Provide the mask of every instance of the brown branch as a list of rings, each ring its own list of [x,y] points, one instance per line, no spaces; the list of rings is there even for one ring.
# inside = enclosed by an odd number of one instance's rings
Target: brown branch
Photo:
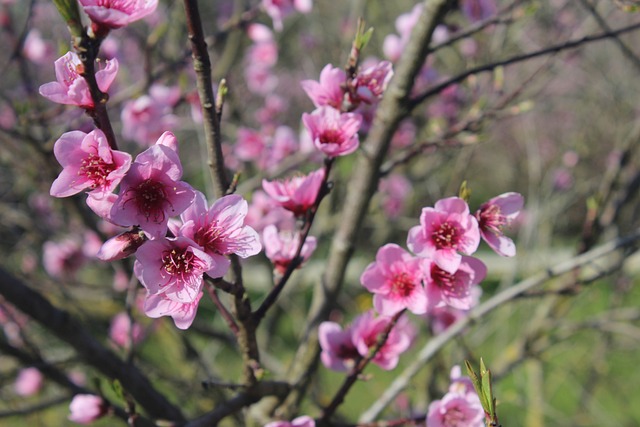
[[[101,345],[70,313],[55,307],[43,296],[0,267],[0,293],[5,297],[7,301],[42,325],[60,339],[74,348],[82,359],[89,365],[95,368],[107,377],[119,380],[123,386],[151,416],[176,421],[185,420],[180,409],[171,404],[164,396],[155,389],[149,381],[134,365],[123,362],[112,352]]]
[[[219,118],[216,112],[211,73],[211,64],[203,31],[197,0],[184,0],[184,4],[187,22],[188,32],[192,50],[193,65],[196,73],[197,87],[202,109],[205,138],[207,145],[211,173],[216,198],[223,197],[228,187],[228,181],[224,166],[223,156],[221,146],[221,139]]]
[[[531,59],[567,50],[576,48],[589,43],[616,37],[620,35],[640,29],[640,23],[635,23],[628,26],[620,28],[616,30],[594,35],[586,36],[576,40],[569,41],[532,52],[513,56],[509,58],[469,69],[427,90],[421,94],[411,99],[407,107],[412,110],[429,98],[438,94],[446,88],[454,84],[459,83],[471,76],[485,72],[492,71],[498,67],[510,65],[525,61]]]

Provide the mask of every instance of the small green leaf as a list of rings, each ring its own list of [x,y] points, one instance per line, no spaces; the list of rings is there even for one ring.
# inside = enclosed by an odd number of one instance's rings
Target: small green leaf
[[[67,25],[71,34],[75,37],[81,37],[84,31],[81,23],[81,19],[78,7],[78,2],[75,0],[52,0]]]
[[[111,385],[113,390],[117,397],[123,401],[125,401],[124,390],[119,380],[117,379],[116,379],[112,381]]]
[[[469,201],[471,195],[471,191],[468,187],[467,185],[467,181],[466,180],[462,182],[462,183],[459,190],[459,197],[467,202]]]

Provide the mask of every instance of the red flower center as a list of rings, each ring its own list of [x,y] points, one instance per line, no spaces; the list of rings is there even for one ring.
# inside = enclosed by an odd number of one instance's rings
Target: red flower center
[[[116,169],[116,165],[107,163],[97,155],[91,153],[86,158],[82,159],[78,174],[83,176],[92,181],[90,189],[94,189],[97,187],[104,186],[108,181],[107,176]]]
[[[169,203],[167,199],[167,195],[165,191],[165,187],[162,183],[149,179],[147,179],[139,184],[137,187],[129,189],[127,193],[133,192],[133,196],[128,199],[127,202],[133,200],[137,207],[139,212],[148,218],[153,216],[154,221],[163,221],[165,216],[164,208],[165,203]]]
[[[163,251],[162,261],[163,267],[166,272],[174,276],[178,276],[182,278],[187,275],[190,275],[197,260],[197,259],[193,252],[186,249],[174,249]]]
[[[329,129],[323,131],[319,136],[320,143],[325,144],[333,143],[334,144],[341,144],[342,135],[340,131],[333,129]]]
[[[436,231],[435,230],[431,237],[433,242],[438,249],[449,248],[456,249],[459,241],[459,232],[457,227],[453,225],[448,222],[443,222]]]
[[[405,271],[401,273],[397,274],[393,277],[391,284],[392,293],[399,296],[403,297],[407,297],[411,294],[414,289],[416,285],[410,277]]]

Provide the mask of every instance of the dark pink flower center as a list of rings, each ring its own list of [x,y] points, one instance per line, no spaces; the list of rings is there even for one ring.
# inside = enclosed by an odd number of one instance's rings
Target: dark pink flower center
[[[66,86],[71,86],[75,80],[79,78],[84,71],[84,67],[82,63],[75,63],[71,61],[65,61],[65,67],[66,71],[64,74],[64,82]]]
[[[101,187],[108,183],[108,175],[116,169],[116,165],[112,163],[107,163],[101,158],[95,154],[91,153],[81,161],[81,165],[77,174],[85,177],[92,182],[90,188],[94,189],[97,187]]]
[[[467,418],[463,412],[458,408],[449,408],[443,416],[443,425],[446,427],[468,427],[468,422]]]
[[[174,249],[163,251],[162,261],[163,269],[171,275],[180,277],[181,279],[192,274],[194,269],[200,266],[199,260],[193,253],[193,252],[186,249]]]
[[[412,293],[415,288],[415,284],[411,278],[405,271],[394,276],[391,282],[391,290],[393,294],[403,297],[408,297]]]
[[[336,144],[340,144],[342,139],[342,133],[338,130],[333,129],[329,129],[323,131],[319,136],[320,143],[325,144],[330,144],[328,143]]]
[[[501,214],[500,206],[493,204],[487,206],[483,206],[479,212],[476,215],[479,225],[482,230],[489,231],[499,235],[502,234],[502,230],[505,225],[507,225],[507,218]]]
[[[134,11],[136,6],[137,0],[97,0],[97,6],[103,7],[109,9],[114,9],[126,12],[126,13],[130,13]]]
[[[199,229],[194,235],[194,239],[196,243],[210,251],[211,251],[223,254],[220,250],[220,243],[226,238],[223,234],[223,229],[218,225],[218,221],[214,220],[214,221],[207,225]]]
[[[352,345],[346,344],[347,343],[344,344],[340,344],[336,350],[335,354],[338,358],[343,359],[354,359],[360,356],[356,348]]]
[[[449,248],[456,249],[458,245],[460,237],[458,227],[447,222],[443,222],[433,233],[431,237],[433,243],[438,249]]]
[[[453,289],[456,285],[455,274],[451,274],[445,271],[440,268],[434,263],[431,267],[431,277],[436,285],[441,288],[449,288]]]
[[[164,220],[165,213],[164,210],[165,203],[170,203],[167,198],[165,187],[162,183],[149,179],[147,179],[134,188],[130,188],[126,193],[134,193],[126,202],[133,201],[137,207],[139,212],[148,218],[153,215],[155,221],[160,221]]]

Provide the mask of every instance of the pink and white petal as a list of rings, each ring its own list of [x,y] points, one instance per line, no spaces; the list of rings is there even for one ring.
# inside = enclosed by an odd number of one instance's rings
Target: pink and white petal
[[[433,252],[433,248],[426,243],[428,243],[424,236],[422,225],[411,227],[408,233],[407,242],[407,246],[414,254],[419,256],[426,257],[431,256]]]
[[[490,199],[489,203],[495,204],[499,206],[502,215],[508,216],[514,214],[518,212],[523,208],[524,204],[524,198],[521,194],[513,192],[508,192]]]
[[[516,247],[513,241],[509,238],[503,235],[499,236],[490,231],[482,232],[482,236],[487,244],[498,254],[505,257],[512,257],[516,255]]]
[[[85,176],[78,174],[76,170],[72,170],[68,168],[63,169],[59,175],[54,181],[50,189],[50,195],[58,198],[67,197],[76,194],[91,186],[91,182]]]
[[[467,203],[462,199],[458,197],[451,197],[443,199],[436,202],[434,207],[436,211],[442,211],[450,213],[456,213],[465,215],[469,215],[469,208]]]
[[[95,75],[98,86],[101,91],[106,93],[115,79],[119,68],[119,64],[116,58],[106,61],[106,65],[104,69],[97,71]]]
[[[375,294],[373,298],[373,305],[375,309],[380,315],[387,316],[392,316],[402,310],[406,308],[406,304],[403,300],[399,298],[395,298],[389,295]],[[426,303],[426,297],[425,300]]]
[[[454,250],[456,249],[446,248],[444,249],[440,249],[435,251],[433,255],[433,259],[437,266],[448,273],[453,274],[457,271],[460,266],[462,256]]]
[[[118,197],[116,194],[110,193],[103,195],[89,193],[86,202],[89,208],[97,215],[107,221],[116,225],[121,225],[113,220],[112,216],[112,212],[114,204]]]
[[[212,268],[207,271],[206,270],[206,274],[213,278],[219,278],[224,276],[227,272],[230,266],[230,260],[224,256],[219,254],[215,254],[211,253],[210,255],[213,260],[213,264]]]

